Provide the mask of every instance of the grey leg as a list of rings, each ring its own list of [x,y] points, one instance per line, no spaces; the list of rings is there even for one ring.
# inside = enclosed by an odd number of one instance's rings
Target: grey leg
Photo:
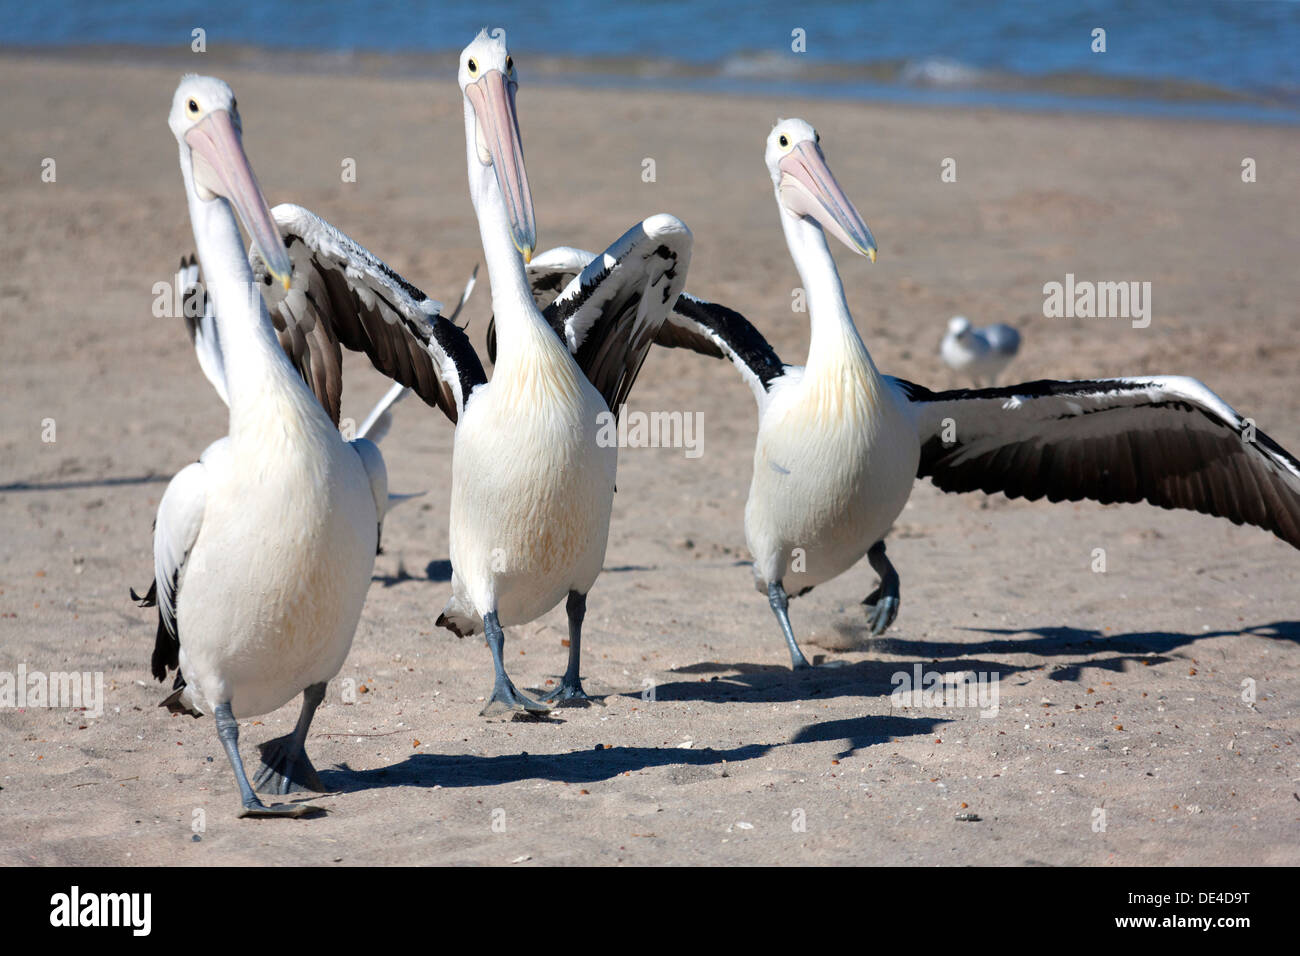
[[[305,743],[314,714],[325,696],[326,683],[317,683],[304,690],[302,707],[296,727],[292,733],[259,745],[262,761],[253,781],[253,786],[258,792],[280,794],[306,791],[323,792],[324,788],[305,751]]]
[[[862,601],[868,612],[868,622],[873,635],[883,634],[897,617],[901,600],[899,575],[886,556],[885,544],[883,540],[874,544],[868,553],[869,563],[880,579],[880,585]]]
[[[488,702],[480,714],[484,716],[491,716],[513,710],[520,710],[533,714],[543,714],[550,710],[547,706],[532,700],[519,692],[506,674],[503,663],[504,634],[499,624],[497,612],[493,611],[484,616],[486,639],[493,658],[494,670],[494,687]]]
[[[792,668],[796,670],[812,667],[798,646],[794,636],[788,614],[788,597],[781,582],[771,582],[768,586],[769,603],[780,624],[792,661]]]
[[[214,712],[219,737],[234,771],[240,791],[242,809],[238,816],[279,816],[296,817],[315,812],[318,808],[303,804],[275,804],[268,807],[257,798],[249,784],[238,749],[238,726],[229,703],[225,702],[216,706]]]
[[[547,702],[584,701],[591,700],[582,687],[579,674],[581,651],[581,631],[586,609],[586,595],[570,590],[566,605],[569,624],[569,651],[567,668],[559,687],[543,696],[542,700]]]

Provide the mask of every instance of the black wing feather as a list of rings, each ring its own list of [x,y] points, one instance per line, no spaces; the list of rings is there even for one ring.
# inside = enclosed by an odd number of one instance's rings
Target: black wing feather
[[[937,487],[950,492],[980,491],[1051,501],[1148,502],[1163,508],[1191,510],[1263,528],[1300,549],[1300,462],[1194,379],[1156,378],[1066,382],[1043,380],[1005,387],[934,392],[909,382],[893,380],[919,411],[922,444],[918,477],[929,477]]]

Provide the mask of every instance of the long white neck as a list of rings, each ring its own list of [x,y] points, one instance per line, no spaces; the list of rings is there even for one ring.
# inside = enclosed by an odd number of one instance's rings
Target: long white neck
[[[785,233],[785,242],[802,281],[813,332],[809,344],[809,365],[847,357],[858,359],[876,369],[849,312],[849,303],[844,300],[844,288],[821,227],[803,217],[790,215],[783,206],[780,210],[781,226]]]
[[[780,217],[790,253],[803,283],[810,319],[811,333],[807,367],[813,369],[830,364],[842,364],[846,361],[864,366],[872,380],[879,379],[879,374],[854,323],[845,298],[842,284],[822,228],[804,217],[796,217],[780,207]]]
[[[476,210],[490,283],[497,344],[496,369],[511,365],[524,351],[536,349],[536,341],[558,340],[543,318],[533,299],[522,257],[514,245],[504,196],[492,167],[483,165],[478,158],[476,144],[476,120],[469,102],[465,104],[467,161],[471,197]]]
[[[262,407],[262,401],[269,389],[293,392],[306,389],[279,344],[248,262],[236,218],[230,205],[224,198],[200,199],[194,184],[189,157],[183,149],[181,164],[186,186],[191,221],[207,294],[211,297],[221,347],[230,404],[232,434]]]

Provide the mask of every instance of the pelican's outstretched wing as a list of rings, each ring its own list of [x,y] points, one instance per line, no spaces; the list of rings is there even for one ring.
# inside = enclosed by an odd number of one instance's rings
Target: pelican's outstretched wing
[[[772,384],[789,370],[764,337],[743,315],[728,308],[683,293],[660,331],[655,344],[672,348],[684,348],[717,358],[728,358],[737,368],[753,392],[761,409],[764,405]]]
[[[691,254],[692,235],[683,222],[670,215],[659,214],[633,227],[599,256],[565,246],[537,256],[528,266],[529,283],[546,320],[563,340],[581,368],[615,413],[624,403],[649,350],[684,287]],[[495,323],[489,325],[489,356],[495,360]]]
[[[937,392],[900,380],[893,380],[916,410],[922,447],[918,477],[929,477],[941,490],[1002,492],[1009,496],[1055,501],[1089,499],[1105,503],[1146,501],[1167,509],[1187,509],[1261,527],[1300,549],[1300,462],[1196,379],[1162,376],[1089,381],[1038,381],[1005,387]]]
[[[292,279],[288,292],[272,280],[255,250],[250,250],[250,261],[285,351],[333,419],[338,422],[342,384],[340,346],[365,353],[379,371],[416,392],[429,405],[438,407],[455,423],[474,387],[487,381],[483,367],[464,332],[440,312],[441,306],[335,227],[298,205],[282,204],[272,210],[292,260]]]

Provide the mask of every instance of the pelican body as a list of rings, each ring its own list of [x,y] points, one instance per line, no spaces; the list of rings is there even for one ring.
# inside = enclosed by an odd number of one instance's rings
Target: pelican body
[[[170,667],[179,669],[173,694],[163,703],[175,711],[213,715],[239,785],[245,815],[302,815],[304,804],[264,806],[249,785],[238,750],[238,719],[266,714],[304,693],[303,713],[293,734],[265,744],[257,788],[279,793],[322,788],[305,752],[306,733],[329,679],[338,672],[348,652],[368,589],[387,492],[382,456],[369,441],[347,442],[285,355],[257,289],[235,218],[238,212],[270,274],[288,289],[290,259],[243,151],[235,99],[228,85],[210,77],[185,76],[176,92],[169,120],[178,142],[192,225],[219,345],[222,382],[230,410],[228,434],[175,476],[161,499],[155,529],[155,581],[147,601],[157,600],[160,622],[152,669],[161,681]]]
[[[745,540],[755,560],[754,574],[761,591],[778,582],[790,594],[800,594],[839,575],[863,557],[873,543],[883,538],[906,503],[914,481],[921,448],[913,419],[897,391],[875,370],[865,352],[846,345],[837,361],[823,364],[811,354],[804,372],[773,392],[772,401],[761,418],[755,447],[753,473],[745,513]]]
[[[828,231],[855,251],[875,260],[875,239],[827,166],[816,131],[801,120],[784,120],[769,134],[765,157],[772,179],[783,232],[808,297],[811,334],[807,363],[780,376],[761,406],[752,480],[745,515],[746,542],[753,556],[756,586],[767,593],[797,669],[808,665],[789,628],[788,595],[803,593],[847,570],[883,538],[909,497],[921,451],[914,420],[905,398],[878,372],[854,324],[826,238]]]
[[[744,525],[756,583],[767,594],[796,669],[809,666],[790,629],[788,600],[850,569],[864,554],[881,582],[864,600],[872,634],[886,631],[899,612],[900,578],[885,554],[884,536],[905,505],[915,479],[928,476],[943,491],[1003,492],[1012,497],[1152,503],[1167,508],[1189,509],[1263,527],[1300,549],[1300,462],[1194,378],[1168,376],[1082,381],[1036,381],[1005,387],[938,392],[878,373],[853,323],[826,239],[827,233],[874,261],[875,240],[826,165],[815,129],[802,120],[781,120],[768,137],[765,155],[789,249],[807,293],[812,336],[806,366],[787,366],[742,314],[682,293],[657,343],[731,359],[748,382],[758,402],[759,425]],[[984,344],[1018,341],[1015,330],[1003,327]]]
[[[745,515],[746,542],[755,559],[754,574],[761,591],[776,583],[788,594],[799,594],[844,572],[887,532],[909,497],[921,449],[913,418],[904,397],[878,371],[852,320],[825,234],[830,231],[856,251],[874,259],[875,240],[828,168],[815,131],[801,120],[785,120],[769,135],[766,156],[772,176],[782,229],[808,298],[811,335],[806,365],[789,369],[776,381],[760,411],[753,475]]]
[[[491,287],[497,347],[494,377],[471,391],[457,426],[454,447],[449,538],[453,593],[437,623],[465,636],[485,629],[495,665],[494,687],[484,714],[507,710],[543,711],[545,706],[520,694],[506,675],[502,658],[503,627],[532,621],[566,598],[571,640],[569,668],[553,699],[585,699],[578,670],[585,597],[603,565],[614,491],[618,448],[597,443],[600,414],[609,412],[607,404],[535,305],[524,268],[536,245],[536,228],[515,109],[516,74],[501,31],[492,36],[483,31],[462,53],[459,74],[464,103],[468,180],[479,223]]]
[[[554,608],[569,592],[587,593],[603,566],[613,496],[618,448],[597,444],[598,416],[608,411],[604,401],[548,326],[511,328],[503,322],[505,340],[515,347],[502,346],[492,382],[468,407],[455,435],[449,539],[454,595],[447,615],[473,623],[494,609],[502,627],[529,622]]]

